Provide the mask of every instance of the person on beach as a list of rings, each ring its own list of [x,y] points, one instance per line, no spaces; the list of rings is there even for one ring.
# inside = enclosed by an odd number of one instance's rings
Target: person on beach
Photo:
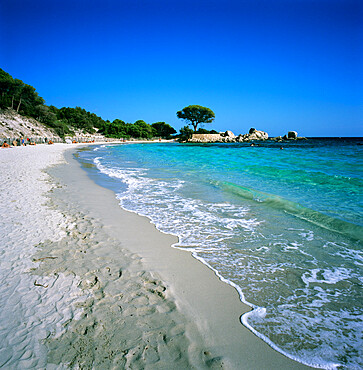
[[[8,141],[4,141],[3,145],[2,143],[2,148],[10,148],[10,145],[6,142]]]

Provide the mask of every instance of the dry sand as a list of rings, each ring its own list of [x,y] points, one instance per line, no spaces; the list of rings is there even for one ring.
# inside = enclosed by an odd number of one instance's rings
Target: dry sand
[[[182,369],[224,368],[229,369],[291,369],[303,367],[274,351],[240,324],[240,315],[248,309],[240,300],[234,288],[220,281],[213,272],[186,252],[170,247],[177,241],[175,237],[158,232],[147,219],[120,209],[114,193],[95,184],[72,156],[74,147],[61,144],[50,146],[22,147],[0,150],[1,190],[0,194],[1,234],[3,242],[0,263],[0,368],[48,368],[77,367],[81,368]],[[42,170],[48,167],[47,174]]]

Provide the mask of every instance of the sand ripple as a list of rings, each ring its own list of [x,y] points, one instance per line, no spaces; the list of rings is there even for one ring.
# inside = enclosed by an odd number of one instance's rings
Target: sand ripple
[[[32,261],[32,257],[36,250],[39,243],[46,240],[60,240],[64,235],[64,228],[67,219],[57,210],[44,206],[48,201],[46,195],[53,187],[47,174],[42,171],[46,166],[59,163],[63,160],[62,153],[64,149],[60,146],[39,146],[35,147],[21,147],[0,151],[0,234],[2,242],[0,254],[0,335],[2,339],[0,345],[0,367],[13,368],[21,368],[42,367],[46,365],[45,348],[38,342],[52,332],[60,332],[62,323],[74,315],[73,311],[67,311],[57,309],[59,297],[52,295],[48,289],[39,286],[34,283],[44,284],[43,280],[36,278],[26,273],[36,266]],[[50,281],[56,290],[64,297],[72,296],[71,301],[76,301],[85,293],[78,288],[74,277],[68,277],[62,274],[58,278],[58,282]]]
[[[70,205],[62,203],[61,199],[50,195],[55,188],[65,191],[60,184],[54,184],[43,170],[48,166],[62,162],[65,146],[49,146],[23,147],[0,151],[0,234],[2,242],[0,254],[0,367],[9,368],[110,368],[159,369],[220,368],[223,362],[190,340],[187,332],[192,326],[178,310],[167,288],[156,275],[145,271],[141,260],[106,234],[101,223],[82,214]]]
[[[73,210],[68,212],[73,215],[65,231],[67,236],[57,242],[51,241],[42,243],[34,258],[42,261],[40,265],[33,273],[44,278],[44,283],[51,284],[51,280],[59,274],[78,276],[79,280],[78,287],[89,297],[75,305],[83,309],[79,319],[68,322],[66,331],[59,336],[50,336],[44,342],[48,349],[48,362],[55,364],[66,364],[71,367],[90,368],[150,368],[165,369],[176,368],[180,369],[195,368],[210,368],[212,364],[221,365],[219,359],[213,359],[210,354],[193,345],[188,338],[187,333],[189,323],[177,309],[172,297],[169,296],[167,287],[154,275],[144,270],[141,260],[103,232],[99,222]]]

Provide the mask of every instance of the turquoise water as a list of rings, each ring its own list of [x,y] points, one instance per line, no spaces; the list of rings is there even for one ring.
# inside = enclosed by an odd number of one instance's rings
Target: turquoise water
[[[80,160],[96,164],[97,181],[115,191],[122,207],[148,217],[161,231],[177,235],[179,239],[177,247],[191,250],[194,256],[216,271],[220,278],[236,287],[243,301],[252,306],[252,311],[241,318],[242,323],[277,350],[296,360],[316,367],[362,369],[362,320],[363,316],[362,277],[363,255],[362,251],[363,229],[362,215],[363,163],[363,141],[358,139],[312,139],[307,141],[285,143],[283,151],[277,143],[263,143],[259,146],[252,147],[247,144],[225,144],[193,145],[172,143],[168,144],[130,144],[101,146],[80,153]]]

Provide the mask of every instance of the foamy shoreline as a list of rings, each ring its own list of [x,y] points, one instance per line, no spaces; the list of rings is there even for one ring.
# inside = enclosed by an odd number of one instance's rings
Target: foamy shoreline
[[[304,367],[274,351],[239,323],[239,316],[249,309],[240,302],[236,291],[218,279],[213,272],[185,252],[169,247],[176,241],[175,237],[158,232],[146,218],[122,210],[118,205],[114,193],[93,183],[72,156],[73,145],[57,144],[52,146],[23,147],[0,150],[0,162],[2,177],[1,205],[2,221],[1,232],[5,243],[0,264],[1,287],[0,310],[1,336],[5,339],[0,346],[0,366],[30,368],[65,364],[99,367],[109,366],[147,368],[224,368],[241,369],[300,368]],[[42,169],[64,162],[63,153],[68,164],[61,164],[46,171],[58,180],[56,185]]]

